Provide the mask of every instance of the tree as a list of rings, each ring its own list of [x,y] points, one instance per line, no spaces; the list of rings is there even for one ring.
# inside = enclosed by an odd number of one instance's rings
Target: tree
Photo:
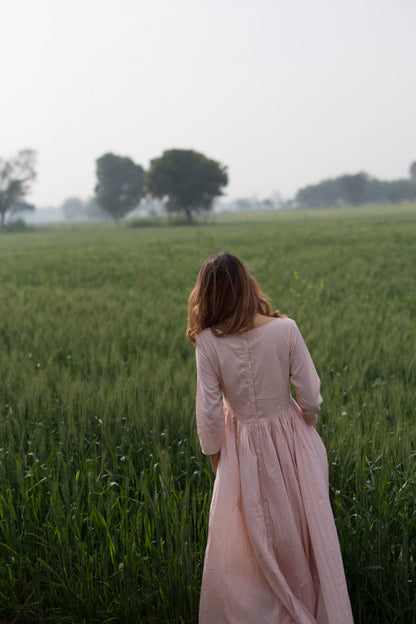
[[[342,195],[342,191],[339,185],[339,178],[335,179],[327,179],[313,185],[309,185],[298,190],[295,200],[302,206],[313,207],[334,206],[343,201]]]
[[[194,212],[211,209],[214,198],[223,194],[222,190],[228,183],[227,168],[216,161],[209,159],[202,154],[192,150],[173,149],[164,152],[162,156],[151,161],[149,170],[146,176],[146,187],[152,196],[165,200],[168,211],[184,213],[190,222]]]
[[[362,203],[365,193],[368,175],[362,172],[351,175],[343,175],[338,180],[339,185],[342,190],[342,199],[348,204],[358,205]]]
[[[102,221],[106,219],[108,215],[103,211],[95,196],[94,196],[86,200],[85,207],[85,213],[88,219],[96,221]]]
[[[389,202],[394,203],[398,203],[408,201],[412,198],[412,182],[408,179],[398,179],[387,182],[387,198]]]
[[[139,165],[135,163],[129,157],[122,157],[111,153],[107,153],[96,160],[96,173],[98,182],[95,188],[95,194],[97,201],[104,211],[111,215],[113,219],[117,221],[128,213],[137,206],[143,196],[144,169]]]
[[[415,202],[416,198],[416,161],[415,161],[410,165],[409,169],[410,179],[410,199]]]
[[[81,219],[85,214],[85,203],[78,197],[69,197],[62,203],[61,208],[63,212],[66,219],[71,221],[75,221]]]
[[[25,197],[29,193],[31,184],[36,178],[35,166],[36,154],[34,150],[26,149],[18,152],[17,155],[9,160],[0,159],[0,223],[2,227],[5,222],[6,213],[20,212],[26,210],[34,210],[33,206],[24,201]]]

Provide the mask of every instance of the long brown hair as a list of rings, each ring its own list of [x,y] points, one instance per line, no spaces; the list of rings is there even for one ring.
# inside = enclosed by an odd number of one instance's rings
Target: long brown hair
[[[215,335],[237,334],[252,329],[256,313],[271,317],[281,317],[279,310],[272,312],[268,298],[262,291],[258,283],[249,273],[244,263],[232,254],[221,252],[207,258],[201,268],[195,285],[188,299],[188,322],[187,337],[194,345],[197,336],[203,329],[210,327]]]

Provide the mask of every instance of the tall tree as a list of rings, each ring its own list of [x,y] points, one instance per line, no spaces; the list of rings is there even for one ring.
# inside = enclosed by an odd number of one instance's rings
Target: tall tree
[[[416,161],[415,161],[410,165],[409,169],[410,177],[413,181],[416,181]]]
[[[17,155],[9,160],[0,159],[0,225],[4,226],[5,218],[7,213],[20,212],[24,210],[32,210],[34,207],[26,202],[24,200],[30,190],[31,183],[36,179],[35,165],[36,159],[36,153],[34,150],[26,149],[18,152]]]
[[[185,214],[188,220],[192,219],[193,213],[203,210],[211,210],[213,200],[216,196],[223,195],[222,190],[228,183],[227,168],[218,162],[210,159],[198,152],[192,150],[172,149],[164,152],[161,157],[152,160],[146,176],[146,186],[151,195],[165,200],[169,212],[177,212]]]
[[[107,153],[96,160],[96,166],[97,184],[95,188],[95,194],[97,201],[104,211],[108,213],[116,221],[128,214],[131,210],[137,206],[143,196],[144,171],[141,166],[135,163],[129,157],[122,157],[111,153]]]

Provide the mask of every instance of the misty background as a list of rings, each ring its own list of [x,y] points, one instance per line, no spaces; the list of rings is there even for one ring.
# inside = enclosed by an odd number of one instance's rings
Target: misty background
[[[412,0],[328,0],[283,2],[279,0],[178,0],[174,3],[164,0],[108,0],[60,1],[0,0],[0,28],[1,78],[0,119],[1,157],[6,158],[26,147],[37,151],[37,178],[27,199],[43,211],[44,221],[53,208],[73,218],[77,211],[73,199],[83,203],[82,215],[99,219],[99,207],[94,204],[95,160],[108,151],[130,157],[146,169],[151,159],[171,148],[196,149],[228,167],[229,182],[224,195],[213,210],[275,209],[296,204],[299,190],[326,180],[360,172],[385,182],[408,178],[410,164],[416,160],[416,39],[414,32],[416,5]],[[157,214],[164,207],[154,200],[145,209],[148,214]]]

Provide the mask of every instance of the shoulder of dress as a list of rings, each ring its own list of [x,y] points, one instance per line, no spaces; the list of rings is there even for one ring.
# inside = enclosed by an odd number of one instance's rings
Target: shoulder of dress
[[[278,339],[290,345],[293,345],[297,334],[298,329],[295,320],[288,317],[280,317],[275,324],[275,334]]]
[[[196,337],[196,345],[199,346],[204,346],[209,338],[212,334],[211,330],[210,328],[206,328],[200,332]]]
[[[287,317],[278,317],[279,323],[276,323],[276,327],[277,326],[281,328],[285,328],[290,329],[294,327],[298,327],[294,319]]]

